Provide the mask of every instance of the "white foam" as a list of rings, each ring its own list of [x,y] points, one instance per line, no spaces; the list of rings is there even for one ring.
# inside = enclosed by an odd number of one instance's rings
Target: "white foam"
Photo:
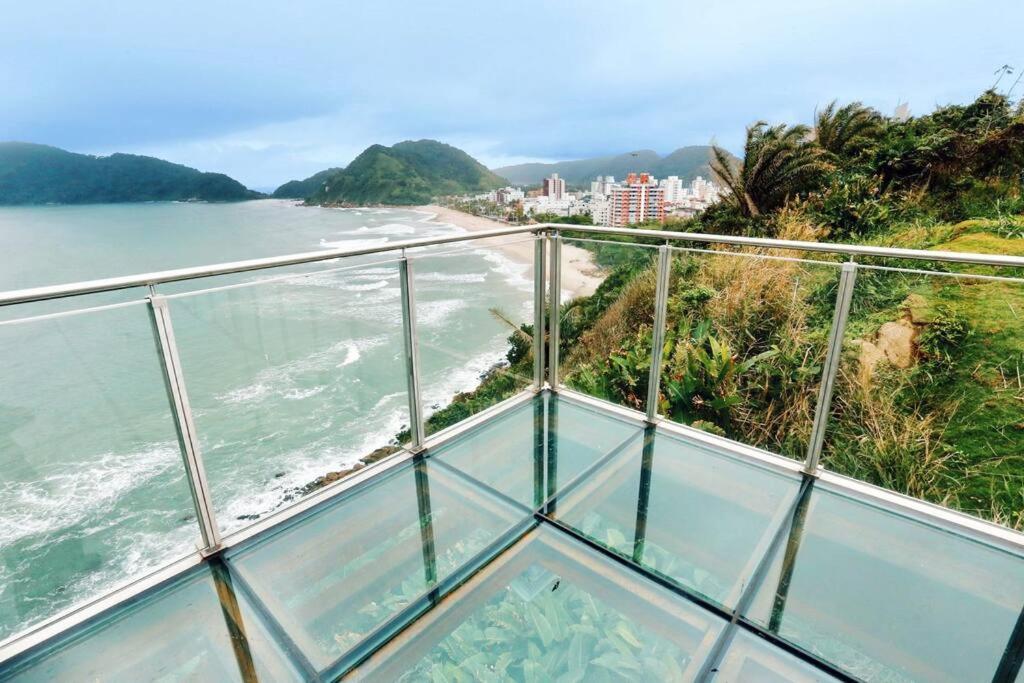
[[[486,281],[487,273],[457,273],[451,274],[438,272],[434,271],[416,275],[416,279],[420,281],[430,282],[453,283],[482,283]]]
[[[145,444],[140,450],[124,453],[109,452],[93,456],[79,453],[74,455],[77,460],[60,465],[60,471],[36,481],[26,482],[10,479],[0,483],[0,499],[4,500],[4,513],[0,518],[0,547],[36,534],[53,533],[116,509],[119,498],[168,471],[182,466],[177,446],[174,442]]]
[[[342,248],[353,249],[361,249],[377,247],[388,243],[389,239],[386,237],[361,240],[357,239],[353,240],[343,240],[331,241],[321,238],[319,246],[326,249]]]

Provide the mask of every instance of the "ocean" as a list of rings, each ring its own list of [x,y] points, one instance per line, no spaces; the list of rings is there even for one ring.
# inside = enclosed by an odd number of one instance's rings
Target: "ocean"
[[[192,552],[199,536],[161,373],[143,290],[0,308],[0,639]],[[227,534],[296,499],[301,488],[323,474],[349,467],[408,425],[397,264],[392,254],[163,286],[157,290],[167,297],[219,525]],[[286,201],[264,200],[230,204],[169,203],[13,208],[0,208],[0,290],[37,286],[345,246],[370,245],[463,232],[420,211],[379,208],[345,209],[305,207]],[[520,323],[532,319],[532,267],[512,260],[495,244],[447,245],[413,255],[424,401],[430,413],[478,384],[481,374],[503,360],[511,330],[491,309]],[[71,309],[98,309],[67,315]]]

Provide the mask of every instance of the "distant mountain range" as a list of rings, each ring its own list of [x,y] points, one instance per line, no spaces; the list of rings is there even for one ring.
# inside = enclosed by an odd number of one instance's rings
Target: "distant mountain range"
[[[263,196],[224,174],[203,172],[181,165],[150,157],[118,153],[102,157],[74,153],[51,146],[18,142],[1,142],[0,147],[0,205],[69,204],[181,200],[222,201],[251,199]]]
[[[407,205],[425,204],[437,196],[489,191],[508,183],[466,153],[452,146],[432,140],[404,141],[389,147],[373,145],[365,150],[346,167],[319,181],[321,186],[306,198],[310,204],[324,204],[364,205],[370,204]],[[302,183],[318,178],[313,176]]]
[[[513,184],[526,185],[539,184],[543,179],[555,172],[568,183],[574,185],[586,185],[598,175],[604,176],[611,175],[621,181],[629,172],[649,172],[659,179],[674,174],[687,184],[699,175],[709,179],[713,175],[710,168],[711,146],[685,146],[663,157],[653,150],[642,150],[617,155],[551,163],[527,163],[493,169],[494,173],[506,178]]]

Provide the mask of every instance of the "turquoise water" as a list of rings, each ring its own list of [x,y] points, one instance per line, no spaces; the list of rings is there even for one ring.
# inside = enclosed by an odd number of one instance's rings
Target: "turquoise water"
[[[136,290],[0,310],[0,617],[0,638],[191,552],[199,538],[142,291]],[[221,531],[234,531],[301,496],[300,488],[325,473],[349,468],[408,424],[397,266],[391,255],[160,287],[169,298],[172,319]],[[368,245],[462,231],[421,212],[391,209],[321,209],[268,200],[221,205],[168,203],[71,207],[0,208],[1,290],[345,246]],[[488,310],[495,306],[519,321],[531,319],[532,268],[512,261],[493,244],[438,248],[417,256],[414,266],[425,403],[431,410],[446,404],[456,392],[474,388],[483,372],[503,359],[509,329]],[[100,311],[50,317],[51,312],[104,305]]]

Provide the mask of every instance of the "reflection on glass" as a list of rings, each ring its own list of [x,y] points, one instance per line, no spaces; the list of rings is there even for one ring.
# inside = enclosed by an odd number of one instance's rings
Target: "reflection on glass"
[[[382,480],[231,557],[230,564],[249,585],[317,669],[325,669],[375,629],[455,571],[523,518],[524,514],[423,460],[386,475]]]
[[[722,622],[654,584],[633,575],[565,537],[543,527],[524,538],[445,602],[411,627],[400,643],[380,651],[359,673],[368,680],[470,680],[663,681],[689,680],[694,676],[723,626]]]
[[[557,518],[601,544],[724,606],[735,607],[741,592],[779,525],[783,522],[801,485],[798,477],[789,477],[727,457],[695,442],[651,430],[590,477],[558,504]]]
[[[1024,480],[1019,458],[1024,451],[1024,431],[1021,427],[1024,387],[1020,379],[1024,361],[1024,280],[991,280],[876,269],[864,266],[858,268],[831,418],[826,435],[823,463],[828,469],[896,491],[968,512],[1019,529],[1024,521],[1021,492]],[[994,269],[972,268],[990,275]]]
[[[657,250],[648,245],[612,244],[583,240],[565,239],[563,243],[560,322],[560,378],[566,386],[586,394],[641,411],[645,410],[650,365],[655,297]],[[596,275],[603,281],[595,294],[588,280],[579,278],[579,267],[571,268],[572,250],[587,250],[599,270]]]
[[[409,421],[396,264],[366,264],[170,299],[169,303],[185,377],[219,525],[223,531],[236,529],[385,453]]]
[[[433,451],[434,456],[529,508],[536,508],[550,495],[577,477],[601,458],[641,431],[639,427],[555,396],[539,395],[531,402],[502,415],[456,440]]]
[[[273,640],[244,597],[234,589],[229,575],[221,569],[202,568],[183,577],[140,601],[120,607],[103,619],[44,650],[39,656],[15,664],[9,669],[0,668],[0,678],[21,682],[42,681],[99,681],[133,683],[137,681],[178,680],[215,681],[298,681],[302,678]]]
[[[840,268],[836,265],[740,253],[711,253],[674,249],[667,312],[658,412],[677,421],[777,453],[801,459],[805,457],[832,317]]]
[[[0,325],[0,561],[0,639],[82,601],[88,600],[194,551],[199,534],[147,306],[141,303],[127,307]]]
[[[729,645],[710,680],[719,683],[825,683],[836,679],[802,660],[768,644],[754,635],[737,627],[733,627],[734,631]]]
[[[1000,665],[1024,604],[1024,563],[1020,557],[853,500],[818,485],[812,490],[805,520],[778,549],[747,616],[804,649],[861,678],[884,680],[927,680],[944,681],[989,680]]]
[[[424,408],[427,416],[427,434],[434,433],[510,396],[532,383],[533,265],[534,239],[452,250],[448,253],[412,257],[417,337]],[[476,391],[473,397],[463,394]]]

